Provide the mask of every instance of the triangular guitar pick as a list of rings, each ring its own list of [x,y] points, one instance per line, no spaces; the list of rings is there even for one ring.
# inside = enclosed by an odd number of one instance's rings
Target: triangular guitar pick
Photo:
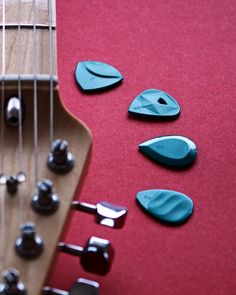
[[[79,62],[76,68],[75,75],[77,83],[78,83],[82,90],[87,91],[94,91],[103,90],[109,88],[118,84],[122,81],[123,78],[120,72],[112,66],[108,64],[102,62],[92,61]]]
[[[188,166],[193,163],[196,157],[197,149],[195,143],[186,137],[174,135],[163,136],[152,139],[145,142],[139,145],[140,151],[151,158],[157,162],[173,167],[183,167]]]
[[[188,219],[192,215],[193,209],[193,201],[186,195],[176,191],[159,189],[160,190],[154,189],[156,190],[148,190],[142,191],[137,194],[136,199],[139,205],[144,209],[146,213],[163,222],[173,224],[178,224],[182,223]]]
[[[129,107],[128,112],[134,114],[134,115],[150,117],[163,118],[173,118],[177,117],[180,113],[180,108],[176,100],[168,94],[160,90],[154,89],[149,89],[144,91],[136,97]]]

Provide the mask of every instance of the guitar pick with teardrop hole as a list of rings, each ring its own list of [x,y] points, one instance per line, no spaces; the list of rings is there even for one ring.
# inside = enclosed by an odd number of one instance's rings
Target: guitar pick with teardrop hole
[[[75,74],[76,80],[81,89],[88,92],[91,91],[95,91],[102,90],[113,87],[114,86],[120,83],[123,79],[123,78],[120,72],[112,66],[108,64],[102,62],[92,61],[79,62],[76,68]]]
[[[128,112],[133,114],[135,115],[148,117],[163,118],[167,119],[168,118],[173,118],[177,117],[180,113],[180,108],[176,100],[168,94],[160,90],[153,89],[149,89],[144,91],[136,97],[129,107]]]
[[[139,145],[139,150],[146,155],[157,162],[168,166],[173,167],[179,168],[188,166],[194,162],[197,153],[197,149],[195,143],[186,137],[174,135],[163,136],[152,139],[145,142]]]
[[[136,199],[139,205],[144,209],[146,213],[159,220],[163,222],[176,225],[184,222],[192,215],[193,209],[193,201],[186,195],[179,192],[173,191],[171,190],[155,189],[153,190],[148,190],[142,191],[137,194]]]

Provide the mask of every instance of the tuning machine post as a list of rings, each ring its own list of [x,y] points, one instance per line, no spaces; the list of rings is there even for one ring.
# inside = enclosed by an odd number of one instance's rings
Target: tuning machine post
[[[65,291],[53,288],[47,287],[46,286],[43,290],[43,295],[99,295],[99,285],[97,282],[81,278],[76,281],[76,282],[69,291]]]
[[[65,140],[59,139],[55,139],[57,140],[54,140],[51,147],[51,151],[49,154],[47,161],[47,165],[49,169],[55,173],[62,174],[64,174],[70,172],[74,166],[75,160],[74,161],[74,156],[68,150],[68,142]]]
[[[16,241],[15,242],[15,249],[17,254],[21,257],[25,259],[34,259],[41,255],[43,251],[44,247],[43,241],[37,233],[36,230],[34,223],[28,222],[26,223],[25,223],[20,226],[21,236],[17,237]]]
[[[6,185],[7,191],[10,195],[15,195],[17,191],[18,187],[18,185],[26,181],[26,176],[24,172],[20,171],[15,175],[8,176],[4,174],[1,174],[0,177],[0,185]]]
[[[84,212],[95,215],[95,220],[97,224],[103,225],[114,228],[123,228],[125,224],[126,218],[128,211],[127,207],[120,206],[107,202],[102,201],[94,205],[83,202],[77,201],[73,201],[71,207],[76,210]]]
[[[53,192],[53,183],[52,181],[48,179],[44,179],[44,180],[37,183],[37,190],[32,199],[31,205],[34,211],[40,214],[47,215],[48,215],[52,214],[56,212],[59,206],[59,199],[58,195]]]
[[[19,279],[19,272],[15,269],[10,269],[5,271],[4,271],[2,275],[3,275],[3,281],[5,281],[1,284],[0,285],[0,295],[27,295],[27,291],[25,286]]]
[[[110,270],[114,257],[114,248],[108,240],[92,236],[87,242],[84,247],[68,244],[62,242],[58,244],[58,248],[61,252],[69,254],[80,257],[80,261],[83,268],[88,272],[94,273],[102,276],[107,274]]]

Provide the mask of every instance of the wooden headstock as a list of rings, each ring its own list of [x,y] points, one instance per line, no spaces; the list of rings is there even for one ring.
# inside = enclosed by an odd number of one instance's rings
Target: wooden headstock
[[[14,267],[20,271],[22,280],[28,287],[29,294],[40,294],[48,270],[57,247],[58,242],[68,214],[74,194],[86,163],[91,145],[91,137],[87,128],[80,122],[67,113],[61,104],[56,90],[55,93],[55,133],[56,138],[62,138],[67,140],[70,145],[70,150],[73,154],[75,159],[75,164],[73,169],[70,173],[58,175],[50,171],[47,167],[47,159],[50,148],[50,140],[47,132],[49,121],[49,100],[47,96],[47,92],[42,89],[39,93],[39,102],[38,106],[39,114],[39,144],[40,150],[39,173],[39,179],[47,178],[53,182],[55,192],[59,195],[60,203],[58,211],[51,215],[47,216],[43,216],[34,212],[31,208],[31,200],[33,195],[36,190],[34,174],[34,157],[33,128],[33,115],[32,94],[30,90],[26,90],[21,94],[24,99],[26,113],[23,127],[24,167],[26,175],[26,181],[19,185],[18,193],[15,197],[8,194],[4,185],[0,186],[1,192],[1,196],[5,195],[6,229],[6,248],[4,252],[4,259],[1,260],[0,271],[10,267]],[[41,256],[34,260],[27,261],[19,257],[14,250],[14,245],[16,237],[20,235],[20,220],[19,199],[19,194],[23,194],[25,199],[24,220],[32,222],[36,225],[37,232],[44,241],[44,250]],[[18,170],[17,154],[18,142],[17,130],[12,127],[6,126],[6,132],[5,145],[7,150],[4,154],[4,166],[7,170],[7,175],[14,175]],[[15,93],[15,89],[6,91],[7,97]]]

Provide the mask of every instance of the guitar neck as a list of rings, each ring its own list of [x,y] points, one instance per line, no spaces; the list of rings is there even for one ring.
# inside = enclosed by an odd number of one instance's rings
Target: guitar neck
[[[17,75],[21,75],[22,80],[27,79],[34,75],[37,75],[39,80],[47,80],[51,74],[55,79],[57,75],[56,52],[56,33],[55,29],[56,23],[56,17],[55,0],[43,0],[35,1],[35,6],[33,1],[23,1],[13,0],[15,1],[5,0],[5,14],[3,11],[4,1],[0,0],[0,38],[2,46],[0,46],[0,56],[4,58],[0,58],[0,76],[5,75],[5,80],[12,79]],[[2,71],[4,65],[4,74]],[[5,64],[3,64],[5,58]]]

